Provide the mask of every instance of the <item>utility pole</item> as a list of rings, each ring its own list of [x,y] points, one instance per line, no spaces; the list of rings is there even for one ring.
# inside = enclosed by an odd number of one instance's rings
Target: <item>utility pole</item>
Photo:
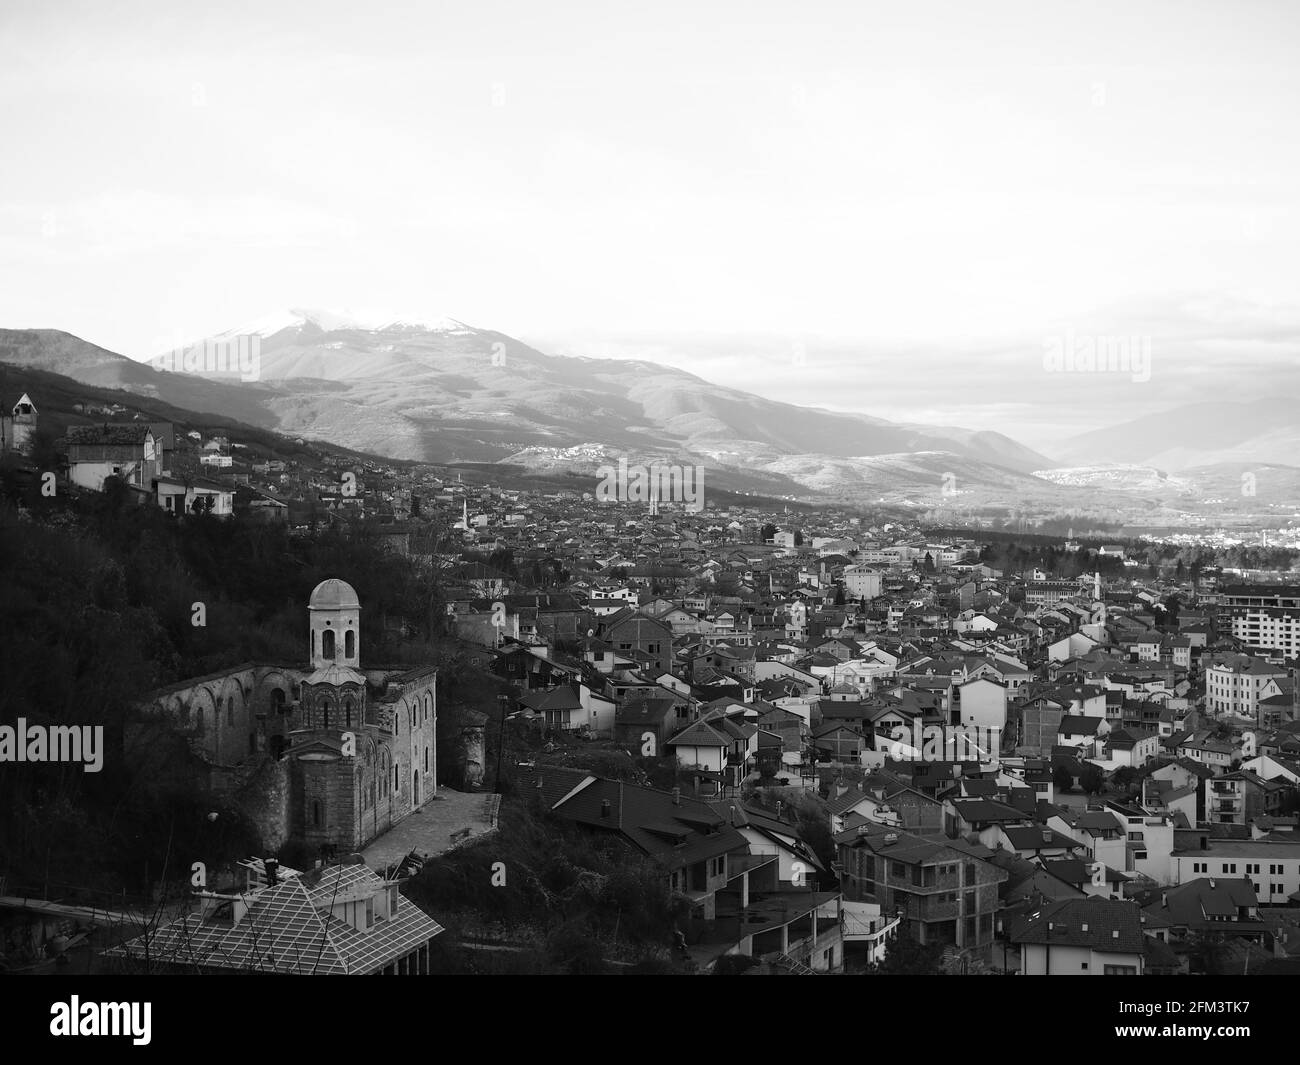
[[[499,693],[498,698],[501,708],[501,712],[495,785],[494,791],[500,795],[501,773],[507,713],[510,696],[505,693]]]

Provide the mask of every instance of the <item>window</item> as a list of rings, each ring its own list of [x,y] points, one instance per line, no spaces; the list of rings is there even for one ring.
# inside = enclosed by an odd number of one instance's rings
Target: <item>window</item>
[[[345,657],[350,658],[355,657],[355,632],[349,629],[345,634]]]
[[[1103,975],[1137,975],[1137,966],[1113,965],[1104,965],[1103,970]]]
[[[234,726],[234,704],[233,697],[228,697],[226,706],[227,714],[227,725]]]
[[[322,635],[322,657],[328,659],[333,659],[335,656],[335,632],[331,629],[326,629]]]
[[[321,805],[319,801],[313,801],[313,822],[315,827],[320,827],[322,822]]]
[[[1236,874],[1236,863],[1222,863],[1222,872],[1226,874]]]

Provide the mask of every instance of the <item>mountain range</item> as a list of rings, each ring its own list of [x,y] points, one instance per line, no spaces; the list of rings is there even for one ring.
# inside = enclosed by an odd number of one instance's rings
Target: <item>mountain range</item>
[[[614,460],[703,464],[716,487],[776,496],[955,507],[1062,507],[1086,498],[1088,505],[1166,505],[1198,494],[1161,473],[1128,475],[1122,471],[1184,458],[1203,467],[1242,459],[1255,425],[1266,448],[1282,452],[1297,430],[1283,421],[1284,400],[1251,406],[1212,422],[1210,409],[1185,418],[1174,413],[1076,437],[1066,447],[1082,464],[1119,463],[1121,473],[1107,477],[1053,476],[1059,464],[1001,433],[900,422],[779,402],[652,362],[548,355],[506,334],[452,319],[287,309],[196,343],[192,351],[256,339],[256,372],[247,380],[212,366],[186,371],[180,358],[165,360],[169,373],[54,329],[0,330],[0,361],[53,371],[90,385],[120,389],[195,412],[211,412],[255,426],[398,459],[432,462],[508,463],[541,474],[589,473]]]

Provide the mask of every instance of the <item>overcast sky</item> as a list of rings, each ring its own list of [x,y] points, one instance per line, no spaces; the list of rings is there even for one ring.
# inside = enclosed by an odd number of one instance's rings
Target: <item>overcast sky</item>
[[[8,164],[0,169],[0,326],[59,328],[140,359],[283,307],[393,307],[501,330],[557,353],[651,357],[767,396],[891,417],[999,429],[1042,449],[1064,435],[1196,400],[1300,393],[1299,180],[1300,4],[1288,2],[852,2],[468,3],[27,3],[7,0],[0,9],[0,128]],[[1043,354],[1065,337],[1136,336],[1150,353],[1149,373],[1047,373]]]

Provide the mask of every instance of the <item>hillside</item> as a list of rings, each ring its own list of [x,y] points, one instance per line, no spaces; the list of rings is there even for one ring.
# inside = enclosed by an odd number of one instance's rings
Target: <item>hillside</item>
[[[707,464],[718,487],[778,496],[831,494],[868,500],[908,497],[937,487],[897,458],[920,453],[955,456],[936,460],[940,473],[960,465],[966,483],[999,491],[1050,461],[1001,434],[896,423],[862,414],[839,413],[772,401],[649,362],[549,356],[501,333],[442,318],[430,324],[363,322],[323,312],[284,312],[220,334],[215,341],[256,335],[260,344],[258,374],[250,381],[216,373],[160,372],[55,330],[0,331],[0,359],[53,370],[88,384],[120,388],[188,410],[219,412],[242,422],[393,458],[437,463],[505,461],[563,473],[566,450],[594,446],[616,455]],[[827,468],[844,470],[841,486],[832,485]]]

